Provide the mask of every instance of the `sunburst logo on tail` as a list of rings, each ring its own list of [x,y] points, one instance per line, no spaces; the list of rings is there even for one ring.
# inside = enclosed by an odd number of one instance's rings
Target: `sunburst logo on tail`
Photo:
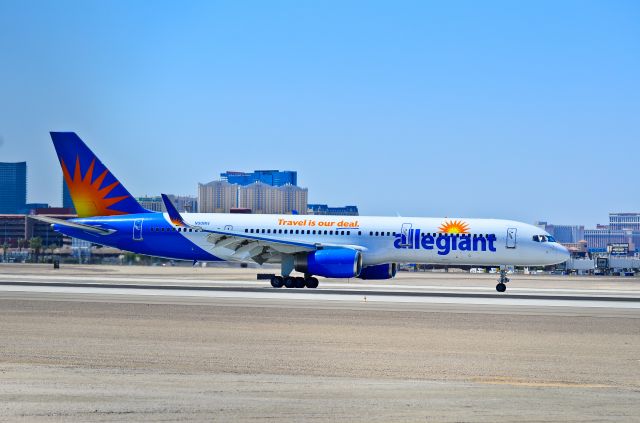
[[[127,195],[110,198],[106,198],[119,183],[118,180],[104,187],[101,186],[105,178],[110,172],[106,169],[98,176],[93,181],[93,173],[96,160],[94,158],[83,176],[81,169],[79,156],[76,156],[76,160],[74,173],[72,177],[63,159],[61,165],[64,177],[77,212],[79,217],[100,216],[116,215],[125,214],[125,212],[109,208],[128,197]]]
[[[440,233],[455,234],[465,234],[469,233],[469,225],[461,220],[450,220],[444,222],[439,228]]]

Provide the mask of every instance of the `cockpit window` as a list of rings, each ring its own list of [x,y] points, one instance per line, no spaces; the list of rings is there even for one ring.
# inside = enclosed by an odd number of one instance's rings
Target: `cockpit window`
[[[556,242],[555,238],[552,236],[548,235],[547,237],[547,241],[550,242]]]
[[[553,236],[549,235],[534,235],[533,237],[533,241],[538,242],[556,242],[555,238]]]
[[[540,242],[539,236],[538,235],[534,235],[533,237],[533,241],[536,242]]]

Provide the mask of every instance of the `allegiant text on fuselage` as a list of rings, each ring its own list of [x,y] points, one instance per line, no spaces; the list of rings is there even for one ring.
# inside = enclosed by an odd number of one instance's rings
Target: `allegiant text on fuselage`
[[[496,251],[495,242],[497,238],[495,234],[488,234],[485,236],[477,236],[473,237],[469,234],[439,234],[435,237],[430,233],[421,233],[421,229],[411,229],[404,233],[399,233],[395,235],[394,246],[397,249],[421,249],[430,250],[437,249],[438,255],[447,255],[452,251]]]

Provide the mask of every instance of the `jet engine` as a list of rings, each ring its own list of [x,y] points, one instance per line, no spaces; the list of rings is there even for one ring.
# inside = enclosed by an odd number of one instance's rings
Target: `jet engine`
[[[368,279],[373,280],[378,279],[376,280],[389,279],[395,277],[397,270],[397,263],[387,263],[389,264],[384,264],[364,267],[360,273],[358,278],[366,280]]]
[[[295,270],[306,274],[334,278],[348,278],[357,277],[360,273],[362,269],[362,256],[359,251],[349,248],[328,248],[320,250],[296,255],[294,258],[294,264]]]

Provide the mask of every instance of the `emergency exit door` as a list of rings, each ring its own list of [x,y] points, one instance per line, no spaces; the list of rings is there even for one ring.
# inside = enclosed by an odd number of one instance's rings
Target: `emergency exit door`
[[[506,248],[516,248],[517,242],[517,228],[508,228],[507,232],[506,241]]]
[[[137,241],[141,241],[143,239],[142,234],[142,229],[143,219],[135,219],[133,225],[133,240]]]

